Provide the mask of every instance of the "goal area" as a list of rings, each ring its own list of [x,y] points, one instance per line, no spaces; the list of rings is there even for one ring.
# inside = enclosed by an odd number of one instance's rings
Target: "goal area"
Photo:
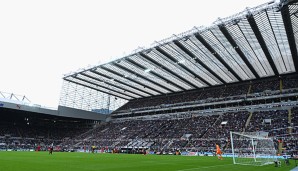
[[[244,133],[236,132],[230,132],[231,144],[233,160],[234,165],[235,164],[246,165],[253,165],[260,166],[268,164],[272,164],[276,159],[276,151],[273,140],[272,139],[267,137],[266,134],[258,132],[242,132]]]

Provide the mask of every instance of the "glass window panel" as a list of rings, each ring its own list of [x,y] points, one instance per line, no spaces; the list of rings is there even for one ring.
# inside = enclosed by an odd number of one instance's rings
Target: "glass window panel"
[[[121,94],[121,93],[123,94],[127,94],[128,97],[137,98],[141,97],[140,96],[132,94],[127,92],[128,93],[124,93],[123,90],[109,85],[105,85],[105,83],[99,84],[96,83],[87,77],[86,77],[82,75],[78,75],[75,79],[76,80],[83,81],[85,84],[92,85],[98,88],[103,89],[109,90],[109,91]],[[83,80],[80,80],[81,79]]]
[[[272,27],[274,33],[280,50],[281,50],[281,53],[285,67],[285,69],[284,73],[289,73],[295,71],[294,66],[288,40],[287,37],[286,31],[284,27],[283,18],[282,20],[281,12],[277,12],[270,10],[271,11],[267,11]]]
[[[207,81],[212,85],[217,85],[222,84],[221,81],[220,81],[213,75],[200,64],[194,59],[188,56],[186,56],[186,60],[185,63],[182,64],[186,66],[189,68],[198,75],[199,75]],[[186,48],[188,49],[195,55],[192,51],[196,50],[192,48],[191,51],[189,48],[191,47],[187,47],[186,43],[183,41],[179,42]]]
[[[211,53],[203,44],[194,37],[190,37],[190,39],[186,41],[183,42],[181,41],[186,47],[196,55],[196,59],[197,58],[211,69],[224,80],[228,83],[237,81],[237,80],[233,75],[233,74],[229,72],[227,68]]]
[[[132,87],[136,87],[152,94],[157,94],[155,95],[159,94],[159,93],[150,89],[143,89],[145,88],[141,85],[137,83],[133,82],[129,80],[124,77],[119,76],[115,74],[109,72],[105,70],[98,68],[97,67],[97,71],[113,78],[119,80],[128,84],[132,86]],[[132,79],[136,79],[136,75],[129,73],[131,74],[127,74],[126,76]]]
[[[153,65],[146,60],[142,58],[142,59],[141,61],[139,56],[134,57],[136,58],[131,58],[136,62],[137,62],[148,69],[150,69],[152,71],[165,78],[172,81],[171,78],[172,76],[168,74],[162,70],[158,69],[161,67],[155,66]],[[168,86],[170,86],[174,88],[175,88],[176,91],[181,91],[181,89],[176,86],[169,83],[165,81],[163,81],[163,82],[167,83],[163,85]]]
[[[211,84],[214,85],[219,84],[220,82],[219,80],[214,77],[210,76],[211,74],[193,59],[176,45],[177,44],[172,43],[168,45],[166,45],[169,52],[171,50],[178,53],[176,53],[172,55],[175,59],[177,61],[184,61],[180,63],[183,65],[193,72],[195,73]],[[183,45],[183,41],[179,42]],[[206,86],[204,83],[203,84]]]
[[[280,51],[280,50],[275,39],[275,36],[271,27],[271,24],[267,16],[267,13],[264,11],[254,15],[254,17],[256,22],[268,49],[271,56],[274,62],[277,69],[280,74],[285,72],[285,66],[284,66]]]
[[[136,98],[140,98],[142,96],[129,92],[124,90],[116,87],[114,86],[109,85],[111,84],[106,84],[105,82],[101,82],[90,78],[86,76],[80,74],[76,76],[78,77],[76,78],[80,78],[82,79],[93,83],[100,86],[109,88],[115,90],[117,92],[118,92],[129,95],[130,96],[132,96]],[[109,81],[109,83],[114,84],[116,83],[113,81]],[[145,96],[147,95],[142,95]]]
[[[156,84],[154,84],[137,76],[137,75],[131,73],[123,70],[110,64],[105,65],[110,69],[117,72],[118,73],[120,73],[124,75],[125,77],[125,75],[129,75],[130,78],[137,81],[142,83],[143,84],[149,86],[147,87],[152,87],[153,89],[160,90],[160,87],[156,86]],[[150,89],[148,89],[151,93],[156,95],[160,93],[154,91]],[[130,80],[129,84],[131,82]],[[144,87],[141,88],[144,89]],[[139,74],[141,74],[140,72]],[[147,89],[145,90],[147,91]]]
[[[154,82],[162,85],[166,85],[167,83],[163,80],[159,78],[153,74],[151,73],[153,72],[144,72],[144,70],[135,66],[134,65],[129,63],[130,62],[123,61],[119,64],[129,68],[135,72],[138,73],[144,73],[141,75],[143,75],[147,78]],[[168,88],[174,91],[179,91],[179,89],[175,88],[177,87],[171,85],[167,85],[167,89]],[[169,93],[169,91],[163,88],[160,88],[160,90],[166,93]],[[142,60],[140,59],[136,60],[138,61]],[[137,62],[137,63],[141,65],[141,63]]]
[[[157,66],[149,61],[148,61],[145,59],[143,59],[143,63],[142,64],[148,68],[152,70],[153,70],[158,73],[165,78],[169,79],[171,81],[176,84],[186,88],[187,89],[191,89],[193,88],[183,82],[178,78],[173,75],[172,75],[163,69],[162,68],[161,66]],[[148,56],[155,55],[151,53],[153,52],[147,54],[147,56]]]
[[[201,34],[204,38],[214,49],[227,63],[241,78],[241,79],[246,80],[250,79],[255,78],[252,73],[238,54],[233,47],[217,27],[215,29],[214,27],[211,31],[207,31]]]
[[[237,24],[231,25],[226,27],[229,32],[239,47],[245,55],[256,71],[260,77],[265,77],[274,75],[273,71],[264,53],[261,48],[261,47],[256,38],[253,31],[250,26],[247,20],[248,19],[243,19]]]
[[[151,55],[152,59],[161,63],[169,69],[178,75],[179,75],[188,80],[196,85],[197,85],[200,87],[204,87],[206,86],[203,82],[196,79],[195,78],[193,75],[188,73],[188,71],[185,71],[177,62],[185,61],[181,55],[180,55],[174,50],[166,45],[167,47],[166,49],[165,46],[161,47],[159,48],[161,48],[170,55],[175,58],[175,57],[180,56],[180,59],[175,63],[173,63],[173,61],[169,59],[157,51],[156,50],[152,51],[156,54],[152,55],[154,54]]]
[[[127,86],[117,82],[118,81],[112,81],[112,80],[101,76],[97,74],[90,71],[86,71],[85,73],[90,76],[94,77],[107,83],[107,82],[119,87],[122,87],[123,89],[138,93],[139,94],[143,96],[148,96],[149,94],[143,92],[133,88],[129,86]]]
[[[294,3],[293,5],[289,5],[291,20],[293,30],[296,46],[298,49],[298,3]],[[293,71],[297,71],[295,69],[295,67]]]
[[[101,90],[108,93],[108,94],[115,95],[128,99],[132,99],[132,97],[126,96],[112,91],[101,87],[98,87],[92,84],[88,83],[84,81],[79,80],[72,77],[70,77],[66,79],[76,82],[77,83],[78,83],[91,87],[96,89]]]

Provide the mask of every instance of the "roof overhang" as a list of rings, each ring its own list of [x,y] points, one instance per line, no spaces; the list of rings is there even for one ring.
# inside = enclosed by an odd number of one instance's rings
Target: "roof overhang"
[[[298,40],[298,2],[296,1],[283,2],[279,3],[270,2],[241,12],[229,17],[217,20],[210,27],[195,27],[188,31],[154,43],[150,48],[141,48],[129,55],[117,60],[67,75],[62,79],[128,100],[179,92],[251,80],[294,73],[298,70],[298,58],[297,54]]]

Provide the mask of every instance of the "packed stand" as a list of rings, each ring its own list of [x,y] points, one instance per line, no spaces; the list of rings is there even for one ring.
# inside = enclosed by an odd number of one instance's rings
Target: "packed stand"
[[[247,132],[262,131],[269,132],[269,136],[272,136],[283,135],[287,134],[287,129],[289,125],[288,122],[288,111],[286,110],[279,110],[275,111],[271,110],[272,111],[264,111],[254,112],[247,128]]]
[[[265,80],[256,80],[256,81],[237,84],[228,85],[217,87],[213,87],[190,91],[176,94],[172,95],[153,97],[132,100],[127,103],[113,113],[130,112],[142,110],[156,109],[168,107],[180,106],[192,104],[199,104],[211,102],[216,102],[233,100],[250,98],[264,96],[288,93],[298,92],[298,79],[294,76],[287,76],[289,77],[267,79]]]

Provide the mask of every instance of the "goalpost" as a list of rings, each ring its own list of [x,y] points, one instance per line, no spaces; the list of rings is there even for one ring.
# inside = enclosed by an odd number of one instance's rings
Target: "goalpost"
[[[231,145],[233,157],[233,163],[235,164],[246,165],[253,165],[260,166],[268,164],[272,164],[276,159],[276,149],[275,149],[273,140],[271,138],[267,138],[259,132],[248,132],[244,133],[236,132],[230,132],[231,141]]]

